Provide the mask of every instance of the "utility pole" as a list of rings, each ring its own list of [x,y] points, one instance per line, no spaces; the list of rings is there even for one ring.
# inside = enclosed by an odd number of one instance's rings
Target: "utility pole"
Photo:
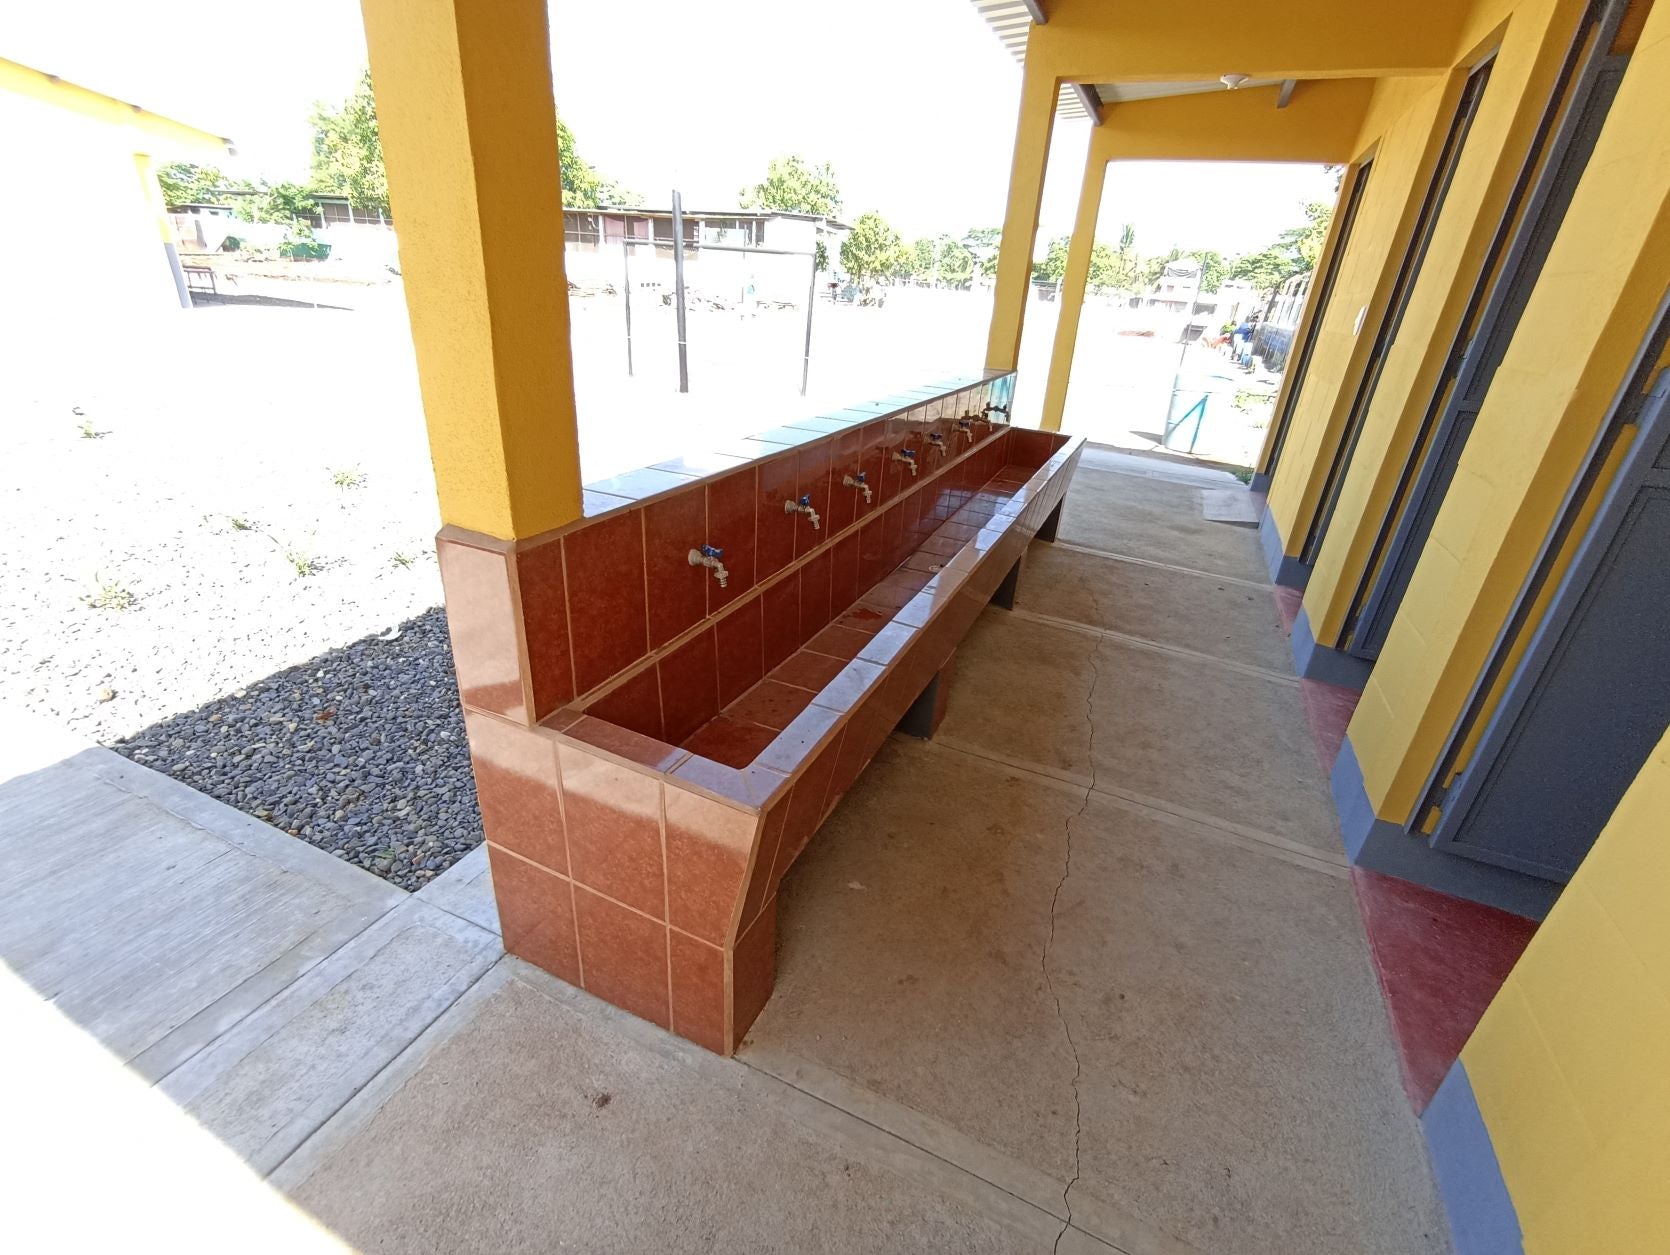
[[[678,353],[679,393],[688,393],[687,337],[686,328],[686,296],[684,276],[684,248],[682,202],[680,193],[676,189],[672,193],[672,222],[675,282],[675,307]]]

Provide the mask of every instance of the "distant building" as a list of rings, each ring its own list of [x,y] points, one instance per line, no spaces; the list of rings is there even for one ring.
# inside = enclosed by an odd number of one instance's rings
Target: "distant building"
[[[851,228],[833,219],[799,213],[736,210],[706,211],[687,210],[683,214],[686,288],[696,295],[726,302],[758,301],[795,305],[805,302],[811,281],[811,257],[820,242],[825,246],[831,270],[837,266],[841,242]],[[634,288],[670,289],[673,283],[673,223],[670,209],[565,209],[565,264],[569,281],[582,288],[621,287],[629,264]]]
[[[49,208],[37,196],[0,197],[0,232],[17,246],[8,250],[6,281],[10,309],[26,329],[52,324],[42,307],[58,306],[78,326],[90,315],[119,319],[191,304],[155,172],[157,167],[178,160],[212,162],[228,155],[230,140],[15,62],[0,59],[0,161],[9,170],[27,173],[30,186],[52,189]]]
[[[1200,292],[1202,265],[1196,258],[1184,257],[1166,263],[1150,294],[1143,301],[1145,307],[1190,317],[1195,311],[1196,302]]]

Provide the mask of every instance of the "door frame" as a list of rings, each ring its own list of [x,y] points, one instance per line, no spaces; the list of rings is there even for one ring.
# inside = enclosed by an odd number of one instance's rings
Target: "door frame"
[[[1495,46],[1470,66],[1456,103],[1382,316],[1376,326],[1372,348],[1360,374],[1340,439],[1336,445],[1298,559],[1307,569],[1314,565],[1327,535],[1386,363],[1394,349],[1472,129],[1489,86],[1499,49]]]
[[[1579,26],[1565,64],[1477,282],[1471,305],[1482,310],[1475,319],[1470,308],[1452,343],[1449,369],[1439,378],[1365,565],[1345,621],[1346,653],[1371,662],[1379,657],[1449,484],[1439,485],[1440,475],[1458,465],[1465,438],[1452,459],[1449,454],[1481,373],[1489,367],[1485,388],[1471,403],[1475,415],[1487,399],[1489,386],[1512,337],[1501,343],[1494,362],[1487,362],[1505,307],[1515,295],[1526,255],[1546,237],[1550,249],[1553,237],[1542,218],[1556,193],[1564,193],[1566,210],[1588,164],[1573,173],[1567,161],[1610,72],[1620,79],[1631,58],[1610,53],[1630,0],[1600,0]],[[1525,291],[1514,326],[1532,295]],[[1605,99],[1608,112],[1617,90],[1616,82]],[[1417,546],[1415,533],[1424,526],[1426,534]]]
[[[1485,730],[1468,766],[1447,795],[1430,844],[1435,848],[1562,882],[1571,875],[1567,870],[1466,844],[1464,839],[1468,820],[1515,743],[1521,717],[1534,708],[1549,679],[1551,666],[1564,654],[1567,632],[1587,607],[1591,590],[1612,561],[1612,547],[1631,517],[1639,493],[1649,475],[1656,471],[1662,476],[1670,446],[1670,366],[1662,367],[1634,417],[1638,431],[1574,556]]]
[[[1376,153],[1371,151],[1349,168],[1346,175],[1348,182],[1340,199],[1339,227],[1326,267],[1307,298],[1308,309],[1303,314],[1304,334],[1297,352],[1291,356],[1292,369],[1280,412],[1275,421],[1275,433],[1262,475],[1266,480],[1274,478],[1306,378],[1315,345],[1332,299],[1336,281],[1343,267],[1363,198],[1373,171]]]

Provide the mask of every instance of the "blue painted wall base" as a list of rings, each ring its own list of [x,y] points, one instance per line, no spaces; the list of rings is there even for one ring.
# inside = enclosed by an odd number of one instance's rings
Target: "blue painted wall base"
[[[1372,670],[1372,662],[1317,643],[1306,613],[1301,607],[1290,635],[1290,643],[1295,669],[1301,677],[1347,687],[1361,692]]]
[[[1463,1062],[1455,1061],[1421,1119],[1439,1192],[1450,1221],[1452,1241],[1456,1255],[1523,1255],[1522,1235],[1515,1208],[1500,1169],[1487,1126],[1475,1098]]]
[[[1303,589],[1308,581],[1310,569],[1297,559],[1284,554],[1284,545],[1270,513],[1266,510],[1259,524],[1258,533],[1261,546],[1271,581],[1282,586]]]
[[[1340,821],[1345,851],[1352,864],[1533,919],[1542,920],[1561,891],[1558,884],[1435,848],[1426,837],[1406,832],[1402,826],[1377,817],[1365,789],[1361,769],[1348,735],[1342,745],[1331,776],[1331,789]]]
[[[1254,472],[1249,483],[1249,489],[1254,492],[1267,494],[1273,478],[1272,474],[1261,472]]]

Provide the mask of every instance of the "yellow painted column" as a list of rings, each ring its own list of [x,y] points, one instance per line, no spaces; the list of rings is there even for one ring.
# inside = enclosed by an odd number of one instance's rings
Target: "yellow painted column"
[[[1104,127],[1098,125],[1092,131],[1088,147],[1084,177],[1064,275],[1057,298],[1058,316],[1040,426],[1045,430],[1059,431],[1062,424],[1101,201],[1108,168]]]
[[[1668,732],[1634,780],[1593,847],[1468,1040],[1461,1057],[1519,1221],[1527,1255],[1605,1255],[1670,1249],[1670,1140],[1663,1134],[1670,1117],[1670,1074],[1664,1066],[1670,1023],[1670,914],[1664,910],[1663,886],[1670,881],[1670,843],[1665,842],[1665,816],[1670,813],[1670,736]]]
[[[507,540],[548,531],[579,517],[581,482],[563,250],[563,218],[545,0],[500,0],[488,5],[459,0],[361,0],[392,204],[396,207],[401,263],[442,516],[446,523]]]
[[[1014,370],[1017,366],[1048,155],[1058,97],[1056,77],[1042,66],[1041,58],[1029,49],[1023,75],[1022,96],[995,284],[994,303],[985,365],[988,369]]]
[[[151,155],[143,153],[134,153],[134,162],[142,196],[159,232],[166,262],[173,280],[179,302],[182,308],[192,308],[192,302],[173,236],[172,226]]]

